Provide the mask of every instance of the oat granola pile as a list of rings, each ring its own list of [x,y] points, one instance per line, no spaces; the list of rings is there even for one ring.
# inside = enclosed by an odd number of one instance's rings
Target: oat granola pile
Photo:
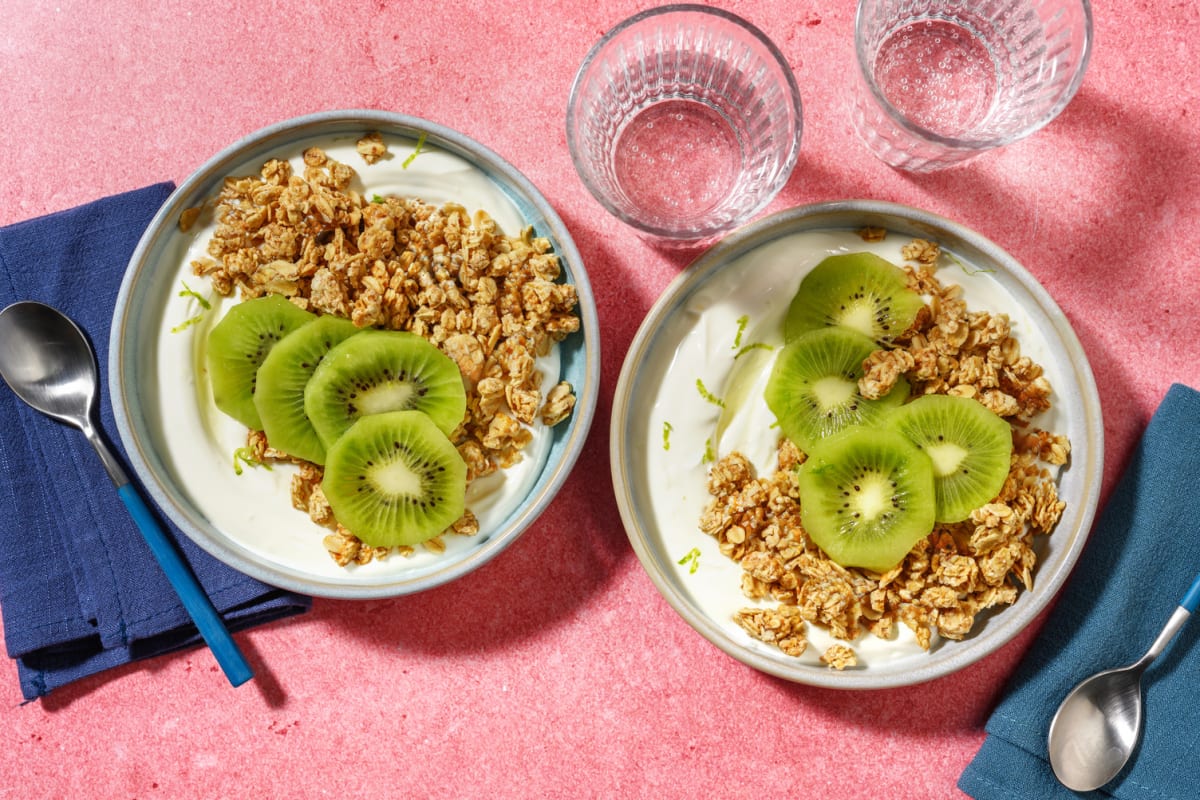
[[[215,204],[215,230],[205,258],[192,262],[193,273],[208,277],[217,293],[247,299],[273,293],[285,296],[302,309],[350,319],[358,326],[410,331],[429,339],[458,364],[467,385],[467,418],[450,436],[468,467],[468,482],[519,462],[532,435],[527,426],[539,422],[553,426],[568,417],[575,404],[574,390],[567,381],[545,388],[534,360],[579,327],[574,286],[558,281],[561,268],[548,240],[526,228],[517,236],[506,236],[483,210],[472,215],[457,203],[436,207],[415,198],[360,196],[351,186],[356,171],[314,147],[303,152],[304,172],[296,175],[288,161],[270,160],[257,176],[227,178]],[[322,468],[302,461],[292,488],[292,503],[321,525],[333,528],[324,544],[338,564],[361,563],[412,548],[375,548],[365,545],[336,522],[321,490]],[[358,153],[370,164],[387,155],[382,137],[371,133],[357,142]],[[270,448],[261,432],[249,432],[250,459],[259,461],[288,458]],[[475,534],[479,528],[470,512],[452,528],[457,534]],[[184,229],[195,223],[200,210],[188,210],[179,222]],[[439,537],[424,545],[435,552],[445,547]]]
[[[780,440],[776,473],[760,478],[744,455],[734,452],[717,461],[709,473],[708,490],[712,498],[700,522],[701,530],[717,539],[721,553],[742,565],[742,591],[751,600],[776,601],[777,606],[749,606],[735,613],[735,621],[752,636],[796,657],[807,649],[806,625],[818,625],[842,643],[830,646],[820,659],[832,668],[843,669],[858,663],[851,644],[864,634],[889,638],[899,622],[913,631],[920,646],[929,650],[934,632],[947,639],[964,639],[982,610],[1015,602],[1020,586],[1030,589],[1036,560],[1033,537],[1051,533],[1065,509],[1049,466],[1066,464],[1070,448],[1067,438],[1032,427],[1030,419],[1050,406],[1050,387],[1038,365],[1022,354],[1005,315],[968,311],[957,286],[942,286],[933,275],[939,255],[937,245],[917,239],[902,250],[911,287],[931,299],[893,350],[877,350],[867,361],[859,389],[865,397],[885,395],[902,374],[910,383],[914,394],[939,393],[973,397],[1013,425],[1014,447],[1009,474],[999,496],[960,523],[940,524],[894,568],[883,574],[837,565],[814,544],[802,527],[794,469],[806,456],[790,440]]]

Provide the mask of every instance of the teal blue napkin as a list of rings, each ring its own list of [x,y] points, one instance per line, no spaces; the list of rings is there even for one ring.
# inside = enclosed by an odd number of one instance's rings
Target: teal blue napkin
[[[1077,683],[1098,670],[1129,664],[1144,654],[1200,570],[1200,393],[1178,384],[1171,387],[1151,421],[1124,474],[1108,502],[1069,581],[1039,635],[1013,675],[1003,697],[986,725],[987,739],[960,778],[958,787],[978,800],[1050,800],[1111,797],[1123,800],[1197,800],[1200,788],[1200,620],[1192,620],[1146,673],[1143,683],[1146,704],[1142,744],[1131,762],[1111,783],[1094,792],[1077,793],[1057,783],[1048,761],[1046,734],[1059,703]]]
[[[77,680],[132,661],[203,643],[197,630],[136,527],[83,434],[29,409],[0,381],[0,600],[7,653],[15,660],[24,698],[34,699]],[[0,308],[21,300],[36,300],[60,308],[83,329],[96,349],[101,383],[99,419],[113,446],[121,453],[106,379],[109,327],[122,276],[141,235],[174,186],[164,183],[108,197],[76,208],[0,228]],[[165,524],[229,629],[236,631],[309,610],[310,598],[262,584],[209,556],[173,526]]]

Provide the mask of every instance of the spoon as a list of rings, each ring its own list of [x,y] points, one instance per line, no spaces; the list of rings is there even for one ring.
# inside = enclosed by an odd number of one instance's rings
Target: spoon
[[[1104,671],[1082,681],[1064,699],[1050,725],[1048,739],[1050,761],[1055,775],[1065,787],[1078,791],[1090,791],[1105,785],[1119,773],[1131,756],[1140,738],[1143,720],[1141,685],[1142,674],[1150,664],[1166,647],[1200,603],[1200,575],[1198,575],[1174,612],[1145,655],[1126,667]]]
[[[83,332],[72,321],[54,308],[27,300],[13,304],[0,311],[0,375],[21,400],[43,414],[82,431],[96,451],[142,535],[232,685],[237,686],[249,680],[254,674],[191,570],[172,541],[163,530],[93,423],[99,382],[94,354]]]

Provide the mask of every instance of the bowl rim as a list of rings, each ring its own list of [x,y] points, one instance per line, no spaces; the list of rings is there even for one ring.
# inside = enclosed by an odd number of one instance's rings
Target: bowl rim
[[[600,379],[600,331],[595,300],[581,255],[561,218],[527,177],[488,147],[455,130],[422,118],[388,111],[365,109],[345,109],[306,114],[273,123],[242,137],[215,153],[176,187],[152,219],[129,260],[118,294],[109,333],[108,385],[118,432],[130,466],[159,510],[187,537],[207,553],[241,572],[276,587],[314,596],[344,599],[367,599],[397,596],[427,590],[457,578],[484,565],[519,537],[553,501],[578,461],[597,411]],[[481,544],[445,566],[393,581],[358,584],[297,575],[295,571],[248,556],[201,530],[195,518],[204,516],[184,509],[149,463],[142,449],[149,446],[129,414],[129,395],[133,390],[126,382],[131,347],[124,333],[131,319],[130,296],[161,241],[173,237],[180,212],[193,205],[254,152],[289,146],[288,142],[356,129],[377,130],[421,140],[458,156],[504,181],[496,184],[515,205],[527,204],[545,220],[547,231],[566,273],[576,290],[582,340],[583,382],[575,387],[577,401],[559,460],[542,467],[551,474],[532,504],[527,501],[513,510],[507,530],[487,537]]]
[[[663,599],[694,629],[725,654],[764,673],[793,682],[828,688],[864,690],[893,688],[927,682],[951,674],[998,650],[1034,622],[1059,593],[1085,546],[1097,508],[1103,476],[1104,429],[1098,392],[1088,359],[1066,316],[1045,290],[1017,260],[981,234],[941,216],[909,206],[884,201],[846,200],[809,204],[780,211],[735,231],[696,259],[664,291],[643,320],[627,352],[614,393],[610,423],[610,466],[614,492],[625,532],[640,562]],[[1081,424],[1086,430],[1085,442],[1072,442],[1072,466],[1078,464],[1084,489],[1076,507],[1068,511],[1075,519],[1070,542],[1052,573],[1039,572],[1036,592],[1022,592],[1019,603],[990,618],[987,639],[944,643],[946,654],[927,664],[914,665],[906,658],[904,671],[881,672],[825,669],[787,660],[733,640],[728,631],[691,602],[661,567],[640,524],[624,469],[630,457],[624,450],[624,434],[631,411],[632,384],[653,343],[659,322],[668,316],[676,299],[687,295],[719,272],[723,265],[752,250],[794,232],[817,229],[857,229],[865,226],[890,228],[888,221],[899,220],[937,240],[957,240],[995,262],[1029,294],[1051,321],[1055,334],[1066,348],[1080,392]],[[855,223],[818,224],[815,220],[855,219]]]

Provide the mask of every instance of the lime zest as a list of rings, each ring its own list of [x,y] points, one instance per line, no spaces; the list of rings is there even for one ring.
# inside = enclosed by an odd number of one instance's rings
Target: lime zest
[[[997,271],[993,268],[980,267],[973,270],[962,261],[950,252],[942,251],[944,255],[958,266],[967,275],[973,275],[989,273],[994,273]]]
[[[716,459],[716,454],[712,439],[710,436],[705,442],[705,450],[702,459],[702,463],[713,463]]]
[[[734,361],[746,353],[750,351],[762,349],[763,350],[771,351],[775,348],[773,346],[764,342],[753,342],[741,347],[734,356]]]
[[[749,315],[742,315],[736,320],[737,324],[737,329],[731,349],[738,350],[741,346],[741,341],[744,333],[749,322]]]
[[[426,141],[427,135],[424,131],[419,136],[415,147],[413,151],[402,163],[402,168],[406,170],[421,151]]]
[[[185,281],[180,281],[183,288],[178,295],[180,297],[188,297],[192,298],[198,302],[202,309],[207,310],[211,310],[211,304],[208,299],[189,287]]]
[[[236,475],[243,475],[243,470],[241,464],[244,463],[248,466],[255,467],[263,467],[268,470],[272,469],[269,464],[254,457],[252,448],[245,446],[235,450],[233,454],[233,467]]]
[[[724,408],[724,401],[707,389],[702,379],[697,378],[696,383],[697,390],[706,401],[721,408]]]
[[[373,204],[385,204],[385,198],[378,194],[373,194],[370,202]]]
[[[178,333],[199,322],[202,318],[205,311],[211,310],[211,304],[209,300],[194,290],[186,283],[186,282],[180,281],[183,289],[179,291],[178,296],[182,298],[189,298],[197,302],[203,311],[187,319],[170,329],[171,334]]]
[[[689,574],[693,574],[698,570],[701,553],[699,547],[695,547],[690,550],[677,562],[680,566],[689,565]]]
[[[672,424],[668,421],[663,421],[663,447],[664,451],[670,451],[670,435],[673,430]]]
[[[172,334],[179,333],[191,326],[201,321],[203,314],[198,314],[185,320],[181,323],[171,328],[170,331]]]

